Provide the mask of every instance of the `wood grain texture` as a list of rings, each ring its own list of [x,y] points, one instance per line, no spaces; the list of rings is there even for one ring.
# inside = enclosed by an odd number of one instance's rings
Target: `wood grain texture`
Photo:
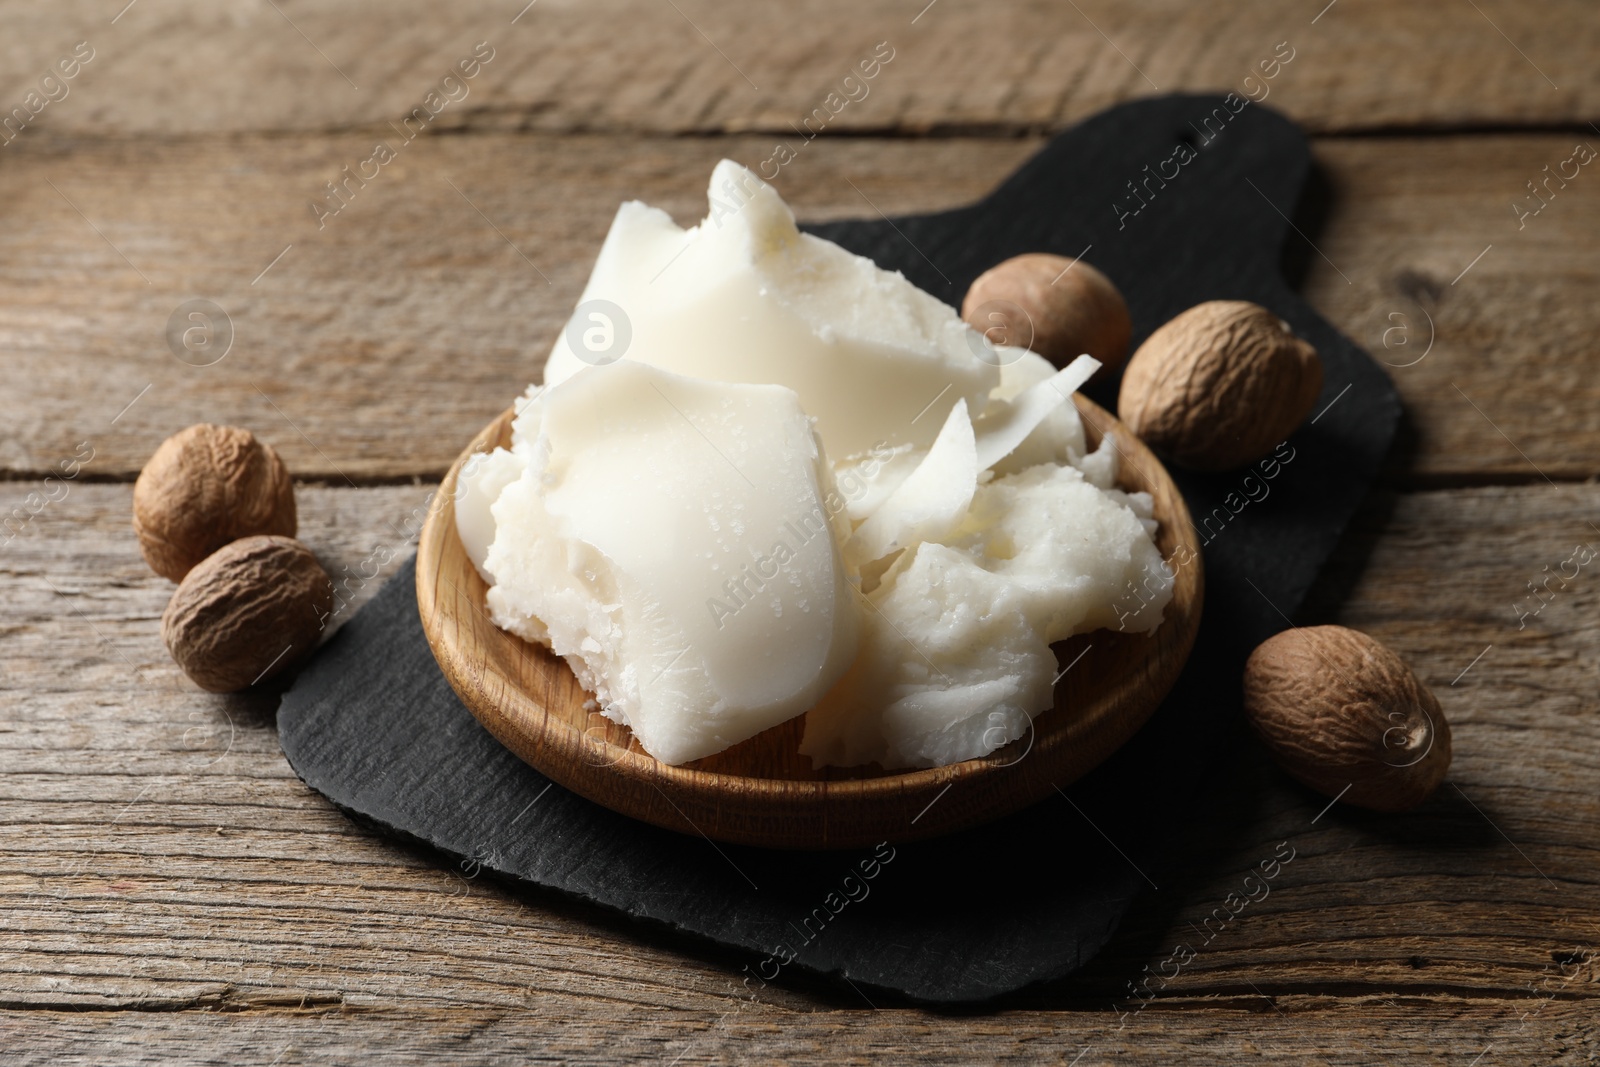
[[[0,306],[0,340],[15,375],[0,396],[0,467],[42,473],[90,442],[90,474],[122,478],[135,474],[162,439],[195,420],[247,425],[276,447],[295,476],[340,482],[441,477],[465,443],[540,374],[548,347],[579,295],[618,204],[642,196],[684,218],[704,216],[706,180],[716,160],[730,154],[751,158],[770,147],[752,139],[684,142],[500,136],[418,138],[321,228],[307,205],[341,169],[371,155],[372,137],[349,134],[226,144],[104,144],[12,157],[0,172],[0,278],[12,296]],[[930,154],[918,144],[841,141],[816,147],[790,167],[786,188],[812,217],[872,214],[867,198],[901,209],[926,209],[973,200],[1030,153],[1029,143],[946,145]],[[215,300],[232,319],[233,347],[221,361],[202,368],[176,359],[164,333],[178,304],[197,296]],[[911,182],[884,181],[889,160]]]
[[[1286,1062],[1594,1063],[1600,949],[1596,570],[1542,584],[1595,530],[1600,475],[1594,168],[1541,189],[1549,205],[1520,223],[1515,210],[1581,140],[1600,148],[1600,26],[1585,0],[1519,7],[1504,0],[1188,5],[1169,0],[910,4],[645,2],[239,3],[8,3],[0,111],[9,112],[80,39],[97,57],[0,155],[0,343],[6,354],[0,420],[0,569],[11,608],[0,630],[0,1031],[8,1063],[288,1064],[606,1062],[1201,1062],[1250,1057]],[[372,592],[461,443],[534,377],[618,202],[636,196],[694,218],[715,159],[763,160],[879,40],[897,49],[864,99],[846,106],[783,173],[778,186],[811,219],[940,209],[980,197],[1053,131],[1114,102],[1157,90],[1231,90],[1283,40],[1296,50],[1266,100],[1312,130],[1330,196],[1298,220],[1317,242],[1290,255],[1320,313],[1392,366],[1410,421],[1390,479],[1407,487],[1528,482],[1377,497],[1305,613],[1367,630],[1400,650],[1441,698],[1457,742],[1451,780],[1424,809],[1397,819],[1348,811],[1290,783],[1240,732],[1239,759],[1202,798],[1214,830],[1135,910],[1089,969],[976,1016],[928,1013],[789,977],[746,1000],[737,959],[552,895],[518,895],[362,831],[303,786],[284,762],[271,726],[274,693],[213,697],[190,686],[161,649],[158,620],[172,586],[145,570],[127,527],[131,487],[84,484],[131,477],[163,436],[200,419],[247,424],[278,446],[299,477],[387,488],[300,489],[304,535],[344,587],[340,621]],[[417,138],[320,231],[309,207],[482,39],[497,56],[432,126],[469,135]],[[215,367],[179,364],[163,335],[174,307],[195,296],[223,303],[236,327],[235,348]],[[1296,852],[1269,895],[1218,925],[1242,879],[1285,842]],[[66,485],[27,480],[87,452],[83,474]],[[1573,131],[1440,137],[1439,128]],[[1124,862],[1112,845],[1084,862]]]
[[[494,58],[437,117],[439,127],[660,133],[787,132],[821,105],[837,111],[828,126],[854,133],[1056,129],[1128,98],[1160,92],[1238,89],[1284,41],[1293,60],[1268,85],[1268,100],[1314,131],[1420,126],[1584,123],[1600,112],[1600,27],[1585,0],[1557,0],[1530,8],[1506,2],[1339,0],[1336,6],[1234,0],[1223,7],[1159,0],[921,2],[863,5],[844,0],[656,3],[651,0],[401,2],[280,0],[217,7],[200,0],[143,0],[112,22],[118,5],[79,0],[37,6],[13,0],[0,7],[8,31],[5,105],[8,110],[80,39],[96,50],[65,98],[46,106],[23,136],[167,136],[272,131],[316,131],[399,122],[481,40],[494,49]],[[863,90],[840,84],[883,41],[895,56]],[[859,99],[841,107],[825,102],[845,90]]]
[[[1592,371],[1600,310],[1584,295],[1600,284],[1600,253],[1591,236],[1600,230],[1600,173],[1590,166],[1564,184],[1557,173],[1580,143],[1600,151],[1600,135],[1559,138],[1482,137],[1444,138],[1419,147],[1404,140],[1320,145],[1330,188],[1328,222],[1313,251],[1301,249],[1309,266],[1305,291],[1319,310],[1386,364],[1404,399],[1411,440],[1397,455],[1398,465],[1420,484],[1587,478],[1596,473],[1594,440],[1600,429],[1600,388]],[[1539,208],[1530,182],[1549,203],[1523,219],[1513,207]]]
[[[197,420],[247,425],[275,446],[296,476],[345,484],[441,477],[463,443],[538,376],[550,340],[577,298],[617,203],[637,196],[687,220],[703,214],[705,176],[723,155],[755,164],[771,150],[768,138],[419,137],[320,229],[306,205],[341,168],[371,154],[369,135],[212,142],[14,146],[0,177],[0,276],[10,297],[0,306],[0,340],[12,375],[0,396],[0,473],[41,475],[88,444],[90,476],[130,479],[164,437]],[[1600,309],[1588,296],[1600,281],[1598,174],[1588,167],[1521,228],[1510,206],[1527,182],[1570,157],[1573,136],[1518,136],[1321,140],[1315,152],[1333,194],[1315,243],[1290,257],[1306,267],[1305,294],[1325,317],[1388,364],[1408,408],[1410,442],[1396,475],[1431,485],[1491,479],[1583,478],[1600,472],[1600,384],[1588,367]],[[821,139],[781,172],[779,188],[809,220],[935,210],[979,198],[1035,150],[1038,141]],[[233,350],[211,367],[179,362],[164,337],[172,311],[194,296],[215,300],[232,316]]]
[[[1204,586],[1199,536],[1181,494],[1158,459],[1115,418],[1081,395],[1074,394],[1090,449],[1112,434],[1123,462],[1118,487],[1152,495],[1161,558],[1181,560],[1161,626],[1153,635],[1097,631],[1053,645],[1059,665],[1084,664],[1055,678],[1054,707],[1040,714],[1026,735],[986,757],[929,769],[817,768],[800,751],[805,717],[793,718],[713,755],[677,767],[658,761],[642,748],[630,729],[601,715],[564,660],[493,625],[483,601],[488,588],[457,537],[454,506],[457,476],[474,455],[510,446],[514,409],[508,409],[469,442],[445,478],[420,536],[415,582],[422,625],[446,679],[478,721],[524,761],[566,788],[630,817],[715,840],[774,848],[852,848],[938,836],[995,819],[1039,801],[1097,767],[1146,723],[1178,678],[1200,627]]]
[[[1314,998],[1264,998],[1251,994],[1150,1013],[1123,1033],[1075,1014],[1015,1012],[992,1018],[952,1018],[892,1009],[780,1013],[741,1004],[723,1013],[642,1013],[604,1003],[588,1005],[583,1014],[553,1019],[545,1002],[521,1012],[456,1009],[380,1013],[307,1004],[305,1010],[232,1010],[170,1014],[159,1010],[70,1014],[44,1011],[0,1014],[0,1028],[20,1051],[16,1067],[98,1067],[102,1064],[153,1065],[199,1062],[258,1067],[307,1064],[358,1067],[375,1061],[399,1065],[467,1064],[514,1067],[536,1062],[588,1065],[660,1064],[827,1063],[859,1067],[912,1060],[932,1065],[1078,1063],[1085,1067],[1241,1061],[1343,1067],[1384,1063],[1467,1063],[1487,1050],[1480,1063],[1575,1065],[1591,1062],[1598,1049],[1591,1003],[1556,1002],[1536,1011],[1515,1000],[1489,1000],[1445,1008],[1432,998],[1356,1001],[1337,1013],[1320,1014]]]
[[[1594,679],[1600,651],[1600,576],[1592,563],[1526,621],[1512,607],[1528,583],[1598,536],[1585,519],[1600,506],[1600,485],[1543,485],[1439,491],[1378,498],[1341,554],[1307,617],[1355,625],[1394,646],[1438,694],[1455,733],[1451,780],[1418,812],[1391,818],[1334,806],[1287,780],[1240,734],[1240,763],[1201,797],[1214,832],[1138,903],[1107,950],[1082,974],[1016,995],[1003,1015],[972,1017],[899,1009],[869,1015],[861,998],[792,977],[749,1003],[736,978],[744,961],[547,894],[509,895],[469,869],[452,871],[363,831],[302,786],[284,762],[271,726],[272,695],[211,696],[188,685],[159,644],[159,615],[173,586],[145,570],[128,527],[131,486],[76,484],[0,550],[10,601],[0,687],[0,1005],[34,1010],[0,1017],[20,1059],[273,1062],[358,1062],[362,1049],[393,1048],[397,1057],[456,1056],[467,1062],[522,1062],[536,1042],[552,1056],[721,1062],[788,1055],[838,1063],[915,1053],[946,1062],[1054,1056],[1168,1062],[1220,1049],[1308,1062],[1469,1061],[1492,1042],[1496,1055],[1579,1063],[1595,1052],[1600,970],[1600,802],[1591,786],[1600,758]],[[301,490],[302,535],[336,576],[361,575],[377,547],[399,545],[432,486]],[[1217,911],[1282,841],[1295,851],[1267,896],[1220,923]],[[1197,952],[1145,1005],[1129,986],[1162,969],[1180,944]],[[1110,845],[1083,862],[1127,863]]]

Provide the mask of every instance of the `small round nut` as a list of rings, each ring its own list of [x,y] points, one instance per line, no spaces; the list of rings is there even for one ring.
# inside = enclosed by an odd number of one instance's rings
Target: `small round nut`
[[[1080,354],[1088,353],[1103,365],[1098,374],[1113,375],[1126,357],[1131,334],[1131,320],[1124,298],[1108,277],[1084,261],[1050,254],[1030,253],[1008,259],[980,275],[969,288],[962,306],[962,319],[994,343],[1031,349],[1061,367]]]
[[[1322,366],[1314,347],[1291,334],[1289,326],[1267,309],[1246,301],[1209,301],[1189,309],[1156,330],[1131,357],[1120,386],[1118,416],[1151,447],[1185,467],[1203,471],[1224,471],[1260,460],[1291,433],[1311,411],[1322,388]]]
[[[172,436],[161,444],[141,472],[134,489],[133,524],[145,559],[157,574],[181,582],[190,569],[224,545],[239,538],[259,534],[294,536],[298,526],[292,479],[274,450],[245,429],[199,423]]]
[[[199,687],[214,692],[232,692],[280,673],[312,650],[333,605],[332,581],[307,547],[291,537],[254,536],[230,542],[193,568],[182,581],[163,615],[162,636],[174,660]]]
[[[1366,634],[1332,625],[1290,629],[1258,645],[1247,662],[1244,675],[1244,713],[1278,764],[1292,776],[1321,794],[1377,811],[1402,811],[1419,805],[1443,780],[1451,761],[1451,733],[1436,698],[1396,653]]]

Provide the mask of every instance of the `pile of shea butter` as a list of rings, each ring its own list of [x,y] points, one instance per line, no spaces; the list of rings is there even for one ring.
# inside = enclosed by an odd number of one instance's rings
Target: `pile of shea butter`
[[[1071,395],[1099,366],[1086,356],[1059,371],[1033,352],[991,348],[939,300],[830,242],[800,233],[786,204],[745,168],[724,160],[712,174],[708,219],[686,232],[661,211],[633,201],[620,207],[574,317],[549,356],[544,380],[519,401],[510,447],[478,456],[460,472],[455,503],[458,534],[489,587],[488,607],[496,624],[563,655],[607,718],[628,725],[647,753],[674,765],[713,754],[797,715],[806,714],[802,751],[820,765],[936,766],[984,755],[1026,734],[1032,717],[1051,706],[1057,664],[1050,643],[1099,627],[1154,631],[1171,594],[1172,574],[1156,549],[1150,496],[1117,491],[1114,441],[1090,453]]]

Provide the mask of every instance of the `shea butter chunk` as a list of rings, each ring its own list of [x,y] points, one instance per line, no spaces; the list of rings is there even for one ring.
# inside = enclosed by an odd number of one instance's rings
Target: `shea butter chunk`
[[[997,475],[1013,473],[1043,463],[1076,464],[1087,452],[1083,422],[1074,403],[1066,403],[1050,411],[1016,449],[991,467]],[[1001,381],[989,398],[989,406],[996,409],[1015,400],[1028,389],[1056,376],[1058,370],[1045,358],[1033,352],[996,348],[1006,355],[1000,369]]]
[[[1052,414],[1064,407],[1074,407],[1070,396],[1093,375],[1101,364],[1085,354],[1076,358],[1069,366],[1030,386],[1008,400],[993,399],[974,427],[979,469],[987,470],[1008,457],[1031,437]]]
[[[1152,504],[1148,495],[1105,491],[1090,483],[1076,467],[1045,464],[978,486],[959,526],[941,541],[918,544],[897,558],[869,594],[860,657],[847,675],[808,716],[801,751],[820,763],[843,765],[877,762],[886,767],[935,766],[984,755],[1026,734],[1033,716],[1051,707],[1053,683],[1058,668],[1049,644],[1100,627],[1137,632],[1154,631],[1172,594],[1173,576],[1146,530]]]
[[[808,716],[800,751],[819,765],[849,766],[875,762],[887,768],[940,766],[988,753],[1025,734],[1033,715],[1050,705],[1055,662],[1048,645],[1031,624],[1019,590],[976,564],[966,553],[938,544],[922,543],[899,556],[870,597],[871,607],[865,611],[861,652],[854,667]]]
[[[528,443],[526,469],[492,503],[493,536],[483,564],[495,583],[487,598],[496,622],[563,655],[607,716],[630,727],[644,749],[668,764],[709,756],[806,710],[846,671],[856,653],[858,614],[837,547],[845,521],[810,423],[790,388],[692,380],[643,364],[625,360],[583,370],[536,395],[517,417],[518,439]]]
[[[526,466],[526,457],[498,447],[491,452],[477,454],[466,463],[458,474],[454,503],[457,532],[467,554],[486,581],[490,580],[483,566],[494,535],[494,521],[491,514],[491,506],[506,486],[520,477]]]
[[[1095,486],[1074,466],[1040,465],[982,486],[963,522],[946,543],[1019,588],[1031,619],[1050,643],[1099,627],[1138,633],[1156,629],[1172,593],[1173,576],[1146,528],[1153,502],[1147,494],[1128,494]],[[1130,595],[1129,589],[1143,590],[1144,600]]]
[[[620,207],[578,306],[576,328],[563,329],[547,362],[545,384],[557,384],[595,362],[598,354],[584,350],[584,306],[592,301],[608,301],[627,315],[629,340],[624,356],[696,378],[745,383],[777,383],[795,391],[832,457],[843,460],[879,445],[930,445],[955,402],[965,399],[970,412],[980,411],[999,378],[998,368],[977,357],[984,343],[951,307],[891,272],[826,240],[799,232],[791,212],[774,190],[745,168],[726,159],[713,170],[709,192],[710,214],[697,226],[685,232],[664,212],[633,201]]]
[[[846,547],[854,562],[869,563],[922,540],[935,540],[951,532],[965,514],[976,489],[979,468],[975,437],[964,400],[959,400],[952,409],[941,432],[923,458],[857,530]]]

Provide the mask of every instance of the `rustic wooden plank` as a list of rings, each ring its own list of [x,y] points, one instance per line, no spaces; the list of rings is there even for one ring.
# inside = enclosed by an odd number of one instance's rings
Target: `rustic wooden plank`
[[[1451,1033],[1520,1048],[1519,1015],[1559,995],[1542,1013],[1583,1049],[1594,1033],[1562,1009],[1569,1000],[1591,1013],[1600,969],[1600,801],[1590,786],[1600,753],[1592,678],[1600,652],[1600,589],[1592,562],[1527,620],[1509,608],[1528,583],[1598,536],[1584,519],[1600,501],[1596,484],[1447,490],[1380,499],[1340,558],[1346,572],[1367,563],[1338,617],[1393,644],[1438,693],[1455,731],[1453,782],[1414,815],[1380,817],[1339,808],[1287,781],[1243,735],[1239,765],[1202,798],[1210,829],[1185,861],[1140,902],[1104,954],[1081,976],[1012,998],[1014,1013],[987,1020],[899,1013],[886,1031],[874,1016],[828,1014],[861,1006],[854,995],[808,983],[771,987],[749,1005],[737,980],[743,960],[543,894],[520,896],[367,834],[297,782],[275,744],[270,693],[226,698],[198,692],[164,656],[157,619],[172,586],[145,570],[128,527],[130,487],[76,483],[0,550],[11,602],[0,686],[0,1005],[102,1014],[132,1007],[240,1011],[290,1040],[312,1040],[302,1017],[281,1017],[290,1003],[340,1011],[337,1042],[404,1042],[384,1020],[345,1027],[346,1016],[439,1020],[448,1011],[490,1029],[533,1008],[555,1042],[591,1040],[584,1019],[654,1020],[661,1028],[629,1055],[658,1055],[665,1034],[701,1033],[736,1011],[732,1028],[688,1059],[729,1055],[768,1034],[894,1033],[952,1057],[1014,1034],[1017,1053],[1073,1035],[1102,1049],[1183,1049],[1190,1040],[1244,1041],[1270,1024],[1286,1057],[1293,1043],[1329,1056],[1356,1015],[1460,1024]],[[302,535],[338,575],[380,546],[397,547],[429,486],[301,490]],[[195,1053],[241,1036],[154,1015],[108,1024],[102,1040],[131,1039],[137,1023]],[[1283,841],[1295,852],[1268,896],[1219,926],[1215,911]],[[1196,950],[1145,1009],[1128,988],[1172,959],[1179,944]],[[1425,1027],[1391,1045],[1374,1022],[1371,1049],[1416,1050]],[[1311,614],[1331,612],[1344,580],[1337,566]],[[840,1063],[867,1052],[851,1044],[830,1052]],[[1028,1013],[1067,1009],[1078,1022]],[[1084,862],[1123,862],[1111,849]]]
[[[439,113],[437,125],[575,131],[706,133],[761,129],[786,133],[820,106],[834,112],[828,127],[849,132],[1055,129],[1125,99],[1161,92],[1249,88],[1317,131],[1424,125],[1582,124],[1600,111],[1600,27],[1585,0],[1557,0],[1527,9],[1498,0],[1473,5],[1437,0],[1398,5],[1378,0],[1284,5],[1263,0],[1234,0],[1221,6],[1109,0],[905,3],[865,6],[842,0],[716,5],[699,0],[667,5],[643,0],[531,5],[504,0],[309,3],[302,0],[216,9],[200,0],[146,0],[115,18],[96,0],[6,5],[9,110],[83,39],[95,56],[23,135],[168,135],[332,129],[400,121],[481,41],[495,56]],[[861,87],[840,84],[882,42],[894,59]],[[1265,85],[1243,83],[1281,44],[1293,61]]]
[[[892,1009],[777,1014],[743,1004],[723,1014],[625,1011],[602,1003],[580,1013],[555,1013],[543,1004],[522,1013],[465,1009],[370,1012],[308,1004],[305,1010],[138,1011],[66,1013],[43,1011],[0,1014],[0,1030],[17,1067],[80,1067],[223,1063],[245,1067],[302,1064],[356,1067],[378,1061],[399,1065],[446,1063],[519,1067],[531,1062],[593,1065],[788,1063],[868,1065],[912,1060],[933,1065],[1156,1064],[1248,1061],[1342,1067],[1380,1063],[1499,1063],[1582,1064],[1598,1054],[1591,1003],[1552,1002],[1538,1010],[1524,1001],[1496,1001],[1445,1009],[1430,998],[1361,1002],[1333,1014],[1312,1014],[1292,1003],[1235,998],[1197,1010],[1152,1012],[1120,1034],[1076,1014],[1018,1012],[994,1017],[955,1017]]]
[[[0,400],[0,470],[18,478],[91,453],[87,476],[130,479],[162,438],[194,420],[244,423],[275,444],[298,476],[342,483],[441,476],[461,447],[538,373],[551,336],[576,298],[617,203],[641,197],[689,220],[703,213],[703,180],[724,154],[754,165],[770,151],[770,138],[419,137],[320,229],[307,205],[341,169],[371,155],[371,136],[350,133],[308,138],[15,147],[0,175],[0,201],[12,205],[12,224],[0,231],[0,277],[11,296],[0,309],[0,342],[13,370]],[[1481,478],[1583,478],[1600,471],[1600,386],[1586,368],[1600,313],[1588,295],[1600,279],[1600,254],[1588,238],[1600,224],[1600,200],[1586,190],[1587,168],[1521,228],[1509,205],[1529,180],[1569,158],[1575,139],[1561,134],[1482,137],[1321,140],[1315,149],[1334,193],[1330,216],[1309,259],[1306,294],[1331,320],[1389,364],[1407,402],[1414,439],[1396,465],[1405,476],[1441,484]],[[1036,149],[1037,140],[847,140],[819,141],[782,171],[779,185],[808,219],[872,215],[872,206],[904,213],[957,205],[982,195]],[[181,363],[166,341],[167,323],[180,303],[199,296],[218,302],[232,318],[233,350],[211,367]]]
[[[594,909],[552,900],[532,908],[460,870],[452,871],[364,833],[299,783],[276,745],[272,693],[217,697],[198,691],[164,658],[158,619],[173,586],[144,569],[128,529],[131,495],[125,486],[75,485],[0,551],[10,586],[31,593],[8,630],[0,745],[0,891],[9,923],[0,939],[0,1002],[93,1009],[147,1003],[207,1004],[236,995],[275,1002],[440,996],[452,1003],[521,1007],[543,995],[706,1009],[724,999],[728,977],[706,962],[685,961],[659,947],[643,950],[656,977],[635,983],[629,953],[615,952],[615,934],[597,942],[579,916]],[[336,577],[356,572],[376,547],[404,548],[410,517],[432,487],[393,487],[365,491],[301,490],[302,534]],[[378,582],[351,584],[357,606],[375,592]],[[394,910],[378,900],[406,900]]]
[[[1315,239],[1318,252],[1301,248],[1308,264],[1305,295],[1333,322],[1385,363],[1404,397],[1409,425],[1396,456],[1396,468],[1425,483],[1448,484],[1477,479],[1572,479],[1592,476],[1600,413],[1600,388],[1592,371],[1600,312],[1586,296],[1600,283],[1600,253],[1590,236],[1600,229],[1600,174],[1576,162],[1579,144],[1600,153],[1600,135],[1531,138],[1495,136],[1321,142],[1315,150],[1332,190],[1327,223]],[[1540,201],[1529,191],[1538,182]]]
[[[771,149],[765,139],[639,140],[505,136],[418,138],[320,228],[308,205],[342,168],[372,155],[370,135],[234,143],[104,144],[21,152],[0,169],[0,201],[13,205],[16,227],[0,232],[0,280],[13,295],[0,309],[0,340],[15,375],[0,398],[0,467],[43,473],[89,445],[89,474],[122,478],[136,472],[160,440],[187,423],[204,420],[247,424],[274,444],[297,476],[337,481],[442,474],[469,439],[539,375],[550,341],[578,296],[617,204],[644,196],[686,218],[704,216],[705,183],[715,160],[728,153],[755,161]],[[844,140],[814,147],[787,169],[786,186],[814,216],[871,214],[865,196],[905,211],[973,200],[1030,153],[1028,142],[922,145]],[[231,352],[212,366],[202,353],[177,359],[164,334],[177,306],[198,296],[225,307],[234,335]]]
[[[1597,978],[1596,599],[1592,567],[1529,600],[1577,544],[1594,542],[1595,485],[1547,485],[1596,475],[1593,364],[1596,205],[1586,167],[1520,228],[1512,205],[1572,151],[1600,103],[1599,28],[1581,0],[1521,11],[1500,0],[1314,3],[1291,15],[1261,0],[1204,10],[1161,3],[942,3],[863,11],[840,0],[779,5],[484,3],[200,6],[191,0],[144,0],[119,14],[87,0],[1,5],[7,24],[5,111],[83,38],[97,56],[6,152],[0,172],[7,389],[0,391],[0,478],[23,479],[93,451],[78,480],[0,485],[0,562],[13,608],[0,633],[0,1030],[9,1063],[72,1063],[669,1062],[1195,1062],[1243,1055],[1304,1063],[1594,1061]],[[798,979],[747,1000],[735,980],[742,961],[551,896],[521,897],[365,833],[304,788],[283,761],[271,725],[272,693],[216,698],[191,688],[162,652],[157,621],[171,586],[144,571],[127,531],[128,487],[83,484],[129,478],[164,434],[201,417],[255,426],[309,479],[426,483],[536,370],[618,200],[638,195],[692,218],[709,163],[724,153],[754,164],[881,39],[896,57],[828,128],[877,138],[820,139],[780,183],[810,219],[871,214],[845,176],[888,211],[932,210],[979,196],[1054,130],[1111,103],[1156,90],[1231,89],[1282,39],[1296,48],[1268,100],[1314,130],[1561,125],[1573,134],[1321,140],[1316,148],[1335,195],[1304,285],[1323,314],[1392,365],[1412,422],[1392,479],[1413,486],[1525,480],[1531,485],[1381,497],[1369,511],[1307,614],[1366,628],[1399,648],[1439,693],[1456,731],[1453,783],[1414,816],[1352,814],[1285,781],[1242,736],[1242,766],[1205,799],[1212,830],[1084,973],[977,1017],[921,1012]],[[301,492],[305,536],[339,575],[377,548],[401,546],[429,484]],[[473,136],[417,140],[321,232],[306,205],[482,39],[497,57],[433,125]],[[1297,850],[1280,884],[1209,940],[1144,1008],[1130,985],[1163,968],[1280,840]],[[174,306],[197,295],[223,301],[239,329],[235,350],[217,367],[179,365],[162,335]],[[564,136],[573,132],[762,134],[683,139]],[[928,131],[1023,137],[903,143],[895,136]]]
[[[1324,801],[1307,790],[1283,790],[1280,773],[1256,758],[1241,778],[1220,786],[1214,805],[1231,859],[1219,871],[1242,871],[1270,854],[1270,842],[1287,839],[1309,862],[1287,889],[1262,900],[1260,916],[1207,942],[1176,983],[1299,983],[1313,973],[1348,990],[1423,985],[1446,991],[1478,986],[1483,935],[1506,938],[1507,962],[1527,986],[1564,953],[1600,945],[1600,911],[1568,880],[1576,869],[1596,864],[1600,807],[1587,785],[1600,758],[1592,674],[1600,657],[1600,585],[1594,568],[1561,567],[1579,545],[1600,546],[1600,533],[1590,524],[1595,486],[1542,485],[1378,496],[1366,508],[1303,612],[1303,622],[1340,622],[1374,635],[1401,653],[1437,695],[1453,729],[1454,758],[1447,785],[1416,813],[1398,819],[1336,807],[1319,817]],[[1240,888],[1238,874],[1179,874],[1183,893],[1211,904],[1138,912],[1074,989],[1165,961],[1203,923],[1210,909]],[[1564,570],[1575,579],[1550,582],[1547,606],[1531,616],[1527,583]],[[1241,846],[1245,821],[1258,844]]]

